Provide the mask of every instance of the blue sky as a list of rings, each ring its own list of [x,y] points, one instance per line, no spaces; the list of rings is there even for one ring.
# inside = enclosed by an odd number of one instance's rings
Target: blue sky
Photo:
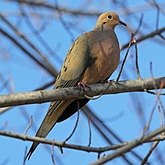
[[[151,112],[156,100],[155,96],[140,92],[138,93],[128,93],[102,96],[99,100],[90,101],[88,105],[93,109],[95,113],[121,137],[126,141],[132,140],[141,136],[144,126],[149,119]],[[31,91],[54,79],[53,77],[27,57],[17,48],[0,34],[0,50],[2,50],[0,56],[0,64],[1,68],[0,72],[8,83],[9,88],[1,89],[0,83],[0,94],[6,94],[12,92],[18,92]],[[143,13],[143,24],[140,31],[136,37],[139,37],[155,30],[156,28],[156,10],[149,6],[147,8],[147,2],[142,0],[138,1],[130,1],[125,5],[131,9],[136,9],[135,13],[128,16],[121,7],[113,5],[110,1],[100,1],[94,0],[89,2],[81,1],[65,1],[59,1],[59,5],[75,9],[80,9],[84,11],[95,11],[102,12],[112,10],[119,13],[121,20],[127,23],[128,29],[121,27],[116,28],[116,32],[121,46],[129,41],[131,29],[136,30],[138,26],[138,21]],[[32,34],[24,20],[19,21],[17,16],[19,9],[18,5],[12,5],[15,3],[2,1],[0,3],[0,10],[2,14],[6,14],[8,19],[16,26],[20,28],[22,32],[28,36],[29,38],[42,52],[51,62],[54,67],[59,70],[67,52],[72,43],[72,39],[59,21],[53,13],[54,20],[44,20],[47,24],[46,28],[40,34],[46,41],[49,46],[58,56],[62,62],[57,61],[54,54],[51,56]],[[23,134],[26,129],[31,115],[33,116],[33,123],[35,130],[30,129],[26,135],[34,136],[36,131],[44,117],[50,103],[14,107],[9,111],[0,116],[0,129],[5,126],[4,130]],[[164,40],[159,40],[159,36],[138,44],[139,65],[141,74],[143,78],[147,78],[151,77],[150,62],[152,63],[154,77],[164,76]],[[32,142],[28,142],[0,136],[0,164],[7,159],[7,164],[22,164],[25,147],[30,147]],[[97,160],[97,154],[83,152],[64,149],[64,154],[61,154],[59,148],[55,147],[54,150],[57,164],[88,164]],[[83,16],[75,17],[67,15],[63,17],[65,21],[73,24],[71,31],[75,39],[84,32],[92,30],[98,17],[89,17]],[[63,141],[70,133],[74,126],[76,119],[76,114],[65,121],[56,125],[47,137],[49,139],[54,139],[58,141]],[[69,142],[74,144],[87,145],[89,137],[88,122],[81,112],[77,130]],[[52,163],[50,152],[52,147],[40,144],[26,165],[43,164],[51,165]],[[135,70],[135,49],[131,48],[121,79],[136,79],[137,77]],[[92,146],[104,146],[108,145],[100,136],[96,130],[92,127]],[[151,126],[152,129],[159,127],[160,123],[159,113],[155,111]],[[150,146],[148,144],[135,149],[142,157],[147,153]],[[141,110],[145,113],[141,117],[142,121],[137,117],[138,107],[140,103],[142,105]],[[159,27],[165,27],[164,19],[165,15],[160,13]],[[109,163],[115,165],[124,164],[122,159],[118,158]],[[40,17],[37,23],[33,21],[35,28],[39,29],[42,25],[43,21]],[[0,20],[0,27],[3,27],[13,35],[13,32],[9,29]],[[112,76],[111,79],[115,79],[118,74],[120,66]],[[44,9],[38,10],[29,10],[33,12],[43,13]],[[126,50],[121,51],[121,61],[124,57]],[[150,160],[155,164],[156,157],[153,155]],[[164,144],[162,143],[159,149],[164,152]],[[52,11],[48,11],[44,14],[51,15]],[[138,163],[134,158],[129,155],[130,159]],[[156,1],[161,3],[164,1]],[[165,103],[162,97],[163,104]]]

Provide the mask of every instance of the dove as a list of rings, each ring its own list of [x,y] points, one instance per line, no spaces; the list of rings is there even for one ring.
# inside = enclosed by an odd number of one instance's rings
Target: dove
[[[117,25],[121,25],[128,26],[120,20],[118,15],[114,12],[105,12],[99,16],[95,28],[91,31],[87,32],[79,36],[75,41],[71,47],[67,55],[60,71],[58,75],[54,86],[56,89],[59,88],[78,86],[84,86],[98,83],[106,81],[116,69],[119,63],[120,57],[120,52],[119,43],[116,35],[114,30]],[[64,120],[68,118],[76,112],[89,101],[86,97],[85,99],[71,99],[51,102],[47,113],[36,134],[37,137],[41,137],[45,138],[55,125],[55,124]],[[33,142],[32,146],[26,156],[29,159],[36,148],[39,144],[39,142]]]

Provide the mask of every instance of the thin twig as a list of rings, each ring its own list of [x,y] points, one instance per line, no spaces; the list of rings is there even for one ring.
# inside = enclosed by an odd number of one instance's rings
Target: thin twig
[[[149,151],[141,163],[141,165],[145,165],[148,164],[147,162],[152,153],[157,146],[158,146],[159,142],[159,141],[155,142],[154,142]]]
[[[143,22],[144,14],[141,14],[140,20],[137,28],[135,32],[134,31],[134,35],[135,35],[139,32]]]
[[[165,40],[165,38],[162,34],[158,34],[158,35],[161,39]]]
[[[156,95],[156,92],[150,91],[145,89],[145,92],[153,95]],[[160,95],[164,96],[165,94],[165,93],[160,93]]]
[[[54,154],[54,145],[52,143],[51,152],[51,157],[53,165],[57,164],[55,163]]]
[[[86,106],[82,107],[83,112],[88,119],[88,117],[89,115],[91,119],[91,123],[95,129],[99,132],[101,137],[106,140],[105,141],[105,142],[112,146],[114,144],[113,141],[114,140],[119,143],[123,143],[123,142],[122,138],[118,136],[112,128],[110,128],[110,126],[105,124],[89,107]],[[139,161],[142,161],[142,159],[140,155],[136,152],[133,150],[134,151],[130,151],[130,154]],[[132,164],[129,162],[132,162],[128,157],[123,155],[122,157],[121,157],[123,161],[127,164]],[[100,154],[98,151],[98,156],[99,158]]]
[[[154,84],[156,92],[156,97],[157,95],[156,100],[156,101],[151,111],[151,112],[148,123],[147,124],[145,127],[143,134],[146,134],[144,133],[148,131],[151,124],[151,123],[153,116],[154,113],[158,103],[159,98],[159,94],[157,90],[157,88],[155,84],[154,82]],[[152,62],[150,62],[150,73],[152,78],[154,79],[153,68]]]
[[[45,40],[41,35],[41,32],[37,30],[36,30],[31,21],[31,20],[28,15],[22,3],[20,3],[20,11],[22,15],[22,18],[24,18],[27,25],[31,31],[38,41],[45,49],[49,54],[50,55],[55,58],[58,63],[61,64],[62,61],[61,60],[55,52],[55,51],[51,49],[51,48]],[[36,47],[32,46],[32,44],[29,45],[34,48],[35,48],[34,50],[36,51],[37,50],[38,55],[42,58],[41,59],[45,61],[45,64],[46,62],[48,66],[49,64],[51,68],[55,68],[52,65],[43,54],[39,51],[38,51]],[[47,24],[46,25],[47,27]]]
[[[111,160],[122,155],[123,155],[131,150],[136,147],[142,144],[149,139],[151,139],[156,136],[162,133],[163,131],[164,133],[164,130],[160,130],[162,131],[158,133],[159,132],[155,131],[159,134],[153,134],[153,132],[147,135],[142,138],[141,138],[131,141],[131,143],[127,144],[128,145],[122,147],[111,154],[109,154],[102,158],[97,161],[94,162],[90,165],[98,165],[103,164],[110,161]],[[159,128],[163,128],[165,127],[161,127]]]
[[[27,149],[27,145],[25,148],[23,160],[23,165],[26,165],[26,159]]]
[[[112,83],[111,79],[108,83],[109,83],[109,87],[108,85],[107,88],[97,96],[89,96],[85,94],[84,97],[90,100],[96,100],[100,98],[109,88],[112,84]]]
[[[135,52],[136,56],[135,54],[136,60],[135,61],[136,65],[136,69],[138,78],[142,79],[141,78],[140,71],[138,63],[138,51],[136,39],[137,38],[133,37],[134,39],[133,40],[135,48]]]
[[[88,120],[89,132],[89,138],[88,147],[90,147],[92,138],[92,134],[90,121],[90,116],[88,116]]]
[[[153,5],[155,6],[153,7],[155,7],[157,11],[156,16],[156,30],[158,30],[159,24],[159,20],[160,12],[160,8],[158,4],[155,0],[152,0],[150,3]],[[153,3],[154,4],[152,4],[152,3]]]
[[[160,12],[159,8],[157,8],[157,12],[156,21],[156,30],[158,30],[159,26],[159,16],[160,18],[159,14],[160,16]]]
[[[45,1],[37,1],[21,0],[22,1],[14,0],[7,0],[10,1],[18,3],[25,3],[26,5],[38,7],[44,7],[46,9],[53,10],[53,12],[56,12],[60,10],[60,12],[73,15],[73,16],[77,15],[75,16],[79,15],[88,16],[97,16],[101,14],[102,13],[91,11],[93,12],[87,12],[83,10],[78,9],[76,10],[71,9],[63,7],[58,8],[54,5],[50,4],[52,3],[48,3]]]
[[[164,111],[163,110],[160,106],[159,104],[158,109],[158,110],[160,118],[160,124],[162,127],[165,123]]]
[[[66,143],[73,135],[76,130],[76,129],[78,125],[79,119],[79,111],[77,111],[77,117],[75,125],[72,131],[68,137],[64,140],[64,143]],[[79,104],[79,102],[77,103]],[[79,105],[77,106],[79,107]],[[79,109],[80,108],[78,108],[78,109]]]
[[[2,130],[6,129],[7,125],[8,127],[8,122],[4,122],[2,126],[1,125],[0,130]]]
[[[25,136],[32,125],[33,121],[33,116],[30,116],[29,124],[28,125],[24,132]]]
[[[136,39],[136,42],[139,43],[147,39],[152,38],[158,35],[159,35],[165,31],[165,27],[163,27],[157,30],[155,30],[151,32]],[[126,49],[129,45],[130,43],[131,42],[128,43],[123,45],[121,49],[122,50]]]
[[[71,38],[71,41],[74,42],[75,38],[72,32],[63,18],[62,13],[58,6],[58,1],[56,0],[56,1],[55,5],[59,15],[59,19],[64,28]]]
[[[15,44],[16,46],[28,56],[35,62],[44,69],[51,74],[51,75],[56,77],[57,76],[57,72],[54,68],[53,70],[51,66],[51,69],[50,66],[46,65],[45,64],[43,60],[41,61],[36,58],[33,54],[20,43],[21,42],[17,40],[12,36],[5,30],[1,28],[0,29],[0,33],[2,34]]]
[[[121,74],[123,70],[124,65],[126,61],[131,45],[132,47],[133,42],[132,38],[133,40],[133,33],[132,33],[130,42],[129,42],[127,50],[123,61],[121,67],[117,78],[116,81],[117,83],[119,81]]]

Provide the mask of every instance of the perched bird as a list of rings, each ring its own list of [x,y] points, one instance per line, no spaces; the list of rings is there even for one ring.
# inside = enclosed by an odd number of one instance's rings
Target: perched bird
[[[116,35],[114,31],[116,25],[122,25],[126,26],[126,24],[120,20],[118,15],[114,12],[106,12],[101,14],[98,19],[95,27],[93,30],[83,34],[79,36],[73,44],[68,53],[65,60],[63,65],[57,77],[55,84],[55,88],[72,87],[78,85],[88,85],[97,83],[102,82],[108,79],[118,66],[120,56],[120,52],[118,40]],[[56,123],[64,120],[71,116],[89,101],[88,99],[69,99],[67,100],[59,101],[55,101],[51,103],[47,113],[36,135],[38,137],[46,137]],[[29,159],[36,148],[40,142],[33,142],[32,146],[26,156]]]

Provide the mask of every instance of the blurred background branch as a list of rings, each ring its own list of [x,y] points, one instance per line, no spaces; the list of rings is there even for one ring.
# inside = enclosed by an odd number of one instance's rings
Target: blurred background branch
[[[121,28],[116,29],[119,39],[121,47],[121,65],[123,60],[123,56],[130,42],[131,33],[135,34],[138,52],[138,60],[139,68],[142,78],[150,77],[152,78],[164,76],[164,47],[165,39],[164,35],[165,27],[164,23],[165,13],[165,2],[160,0],[134,1],[128,0],[124,1],[108,0],[98,1],[92,0],[76,1],[68,1],[44,0],[39,0],[35,1],[29,0],[2,0],[0,3],[0,51],[0,95],[6,94],[31,91],[36,90],[51,89],[54,83],[58,72],[69,47],[77,36],[92,29],[99,14],[108,10],[114,10],[119,14],[122,20],[128,24],[128,31]],[[97,146],[107,146],[125,142],[134,139],[147,132],[153,131],[164,124],[164,100],[164,96],[159,95],[165,91],[154,87],[155,91],[147,91],[150,95],[145,92],[141,93],[131,93],[109,96],[103,96],[96,101],[92,101],[80,111],[79,121],[76,130],[68,142],[81,144],[84,146],[90,142],[90,147]],[[0,110],[0,127],[2,131],[9,130],[15,132],[24,133],[26,129],[28,135],[33,135],[46,112],[48,105],[43,104],[41,105],[33,105],[14,107],[8,107]],[[52,148],[45,146],[45,149],[39,148],[31,161],[32,164],[47,162],[47,164],[54,164],[53,162],[60,164],[66,164],[70,162],[76,163],[75,157],[82,161],[82,164],[88,164],[97,160],[97,157],[91,153],[83,154],[85,153],[66,150],[63,155],[58,149],[52,152]],[[165,145],[161,143],[152,151],[151,145],[146,144],[131,151],[112,161],[113,164],[139,164],[142,162],[161,165],[165,163],[165,159],[163,154]],[[26,143],[20,144],[20,142],[5,139],[0,137],[1,142],[0,147],[3,148],[3,158],[0,163],[8,163],[21,164],[24,156],[24,151]],[[126,80],[131,80],[137,78],[135,61],[136,57],[136,53],[135,49],[131,47],[120,78]],[[70,135],[76,114],[72,118],[60,124],[54,129],[50,135],[50,139],[58,139],[61,141]],[[111,79],[116,79],[119,69],[118,69]],[[160,89],[165,84],[160,84]],[[19,152],[15,152],[16,147]],[[98,157],[106,156],[102,154]],[[54,161],[51,156],[54,156]]]

